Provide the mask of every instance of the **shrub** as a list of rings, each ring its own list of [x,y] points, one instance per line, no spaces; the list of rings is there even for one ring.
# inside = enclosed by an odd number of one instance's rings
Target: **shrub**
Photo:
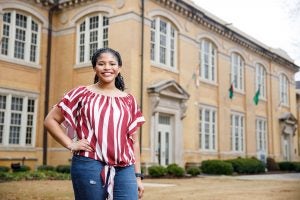
[[[285,171],[294,171],[295,169],[295,167],[293,163],[288,161],[282,161],[284,162],[280,162],[278,163],[280,170]]]
[[[233,172],[233,168],[231,164],[220,160],[205,160],[207,161],[202,161],[201,168],[202,172],[208,174],[220,174],[231,175]]]
[[[266,166],[269,172],[270,171],[275,171],[279,170],[279,166],[278,163],[276,163],[274,159],[270,157],[267,158],[267,162],[266,165],[268,166]]]
[[[191,176],[195,176],[199,175],[201,171],[200,171],[199,167],[189,167],[187,170],[187,174],[190,174]]]
[[[69,180],[71,179],[71,175],[68,173],[61,173],[53,171],[44,171],[45,175],[46,175],[48,180]]]
[[[48,165],[40,165],[42,166],[38,166],[37,170],[40,171],[55,171],[55,167]]]
[[[181,167],[174,163],[175,164],[171,164],[167,166],[167,172],[168,174],[176,177],[180,177],[184,176],[185,172],[185,170]]]
[[[0,166],[0,172],[7,172],[11,169],[9,167],[5,166]]]
[[[25,172],[30,171],[30,167],[26,165],[22,165],[18,168],[12,168],[12,171],[15,172]]]
[[[294,168],[295,172],[300,172],[300,162],[294,162],[293,165],[294,163]]]
[[[236,172],[240,174],[247,174],[264,173],[265,171],[265,167],[263,163],[259,160],[251,158],[238,158],[236,159],[228,160],[225,162],[231,163],[233,167],[234,172]]]
[[[167,171],[165,167],[161,166],[152,166],[148,168],[149,175],[153,177],[161,177],[165,175],[166,175]]]
[[[71,166],[69,165],[59,165],[56,167],[56,171],[60,173],[70,173],[70,170]]]

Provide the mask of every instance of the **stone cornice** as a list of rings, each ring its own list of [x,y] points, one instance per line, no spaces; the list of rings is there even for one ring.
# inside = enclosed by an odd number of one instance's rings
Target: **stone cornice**
[[[91,2],[96,0],[59,0],[57,1],[58,3],[58,8],[61,9],[72,7],[76,5],[83,5],[81,4]],[[41,4],[46,7],[51,7],[55,5],[55,0],[32,0],[39,4]]]
[[[291,61],[276,53],[268,49],[262,45],[257,44],[257,43],[234,30],[233,30],[227,26],[231,24],[223,24],[222,22],[212,18],[205,13],[204,12],[183,0],[151,0],[158,3],[168,9],[170,9],[180,14],[186,18],[191,22],[198,24],[200,24],[205,27],[230,40],[266,58],[290,68],[290,69],[294,71],[298,71],[299,67]]]

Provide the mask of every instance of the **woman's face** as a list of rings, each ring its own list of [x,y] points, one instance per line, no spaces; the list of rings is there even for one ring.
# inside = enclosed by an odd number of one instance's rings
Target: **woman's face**
[[[114,84],[115,79],[120,71],[120,67],[118,64],[117,58],[111,53],[107,52],[109,53],[101,53],[97,60],[96,65],[94,68],[94,70],[99,79],[99,80],[101,83],[102,84]]]

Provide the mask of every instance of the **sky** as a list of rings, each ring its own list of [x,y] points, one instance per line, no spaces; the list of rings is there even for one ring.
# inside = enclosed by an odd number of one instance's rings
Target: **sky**
[[[197,5],[226,22],[231,23],[235,27],[268,46],[274,48],[279,48],[287,52],[289,56],[293,59],[296,65],[300,66],[300,0],[191,0]],[[300,80],[300,71],[295,76],[296,80]]]

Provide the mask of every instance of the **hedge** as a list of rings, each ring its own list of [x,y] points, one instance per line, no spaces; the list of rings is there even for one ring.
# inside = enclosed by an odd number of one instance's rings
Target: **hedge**
[[[201,168],[202,172],[206,174],[218,174],[231,175],[233,172],[233,168],[231,164],[231,163],[226,162],[221,160],[205,160],[207,161],[202,161]]]
[[[168,165],[166,169],[168,174],[172,176],[179,177],[180,177],[184,176],[185,172],[185,170],[181,167],[174,163],[175,164],[172,164]]]
[[[165,175],[166,175],[167,171],[167,169],[165,167],[161,166],[152,166],[148,168],[148,172],[150,176],[155,177],[161,177]]]
[[[251,174],[264,173],[265,171],[265,167],[263,163],[259,160],[252,158],[235,158],[237,159],[226,160],[226,162],[231,163],[233,167],[234,172],[238,173],[239,174]]]

